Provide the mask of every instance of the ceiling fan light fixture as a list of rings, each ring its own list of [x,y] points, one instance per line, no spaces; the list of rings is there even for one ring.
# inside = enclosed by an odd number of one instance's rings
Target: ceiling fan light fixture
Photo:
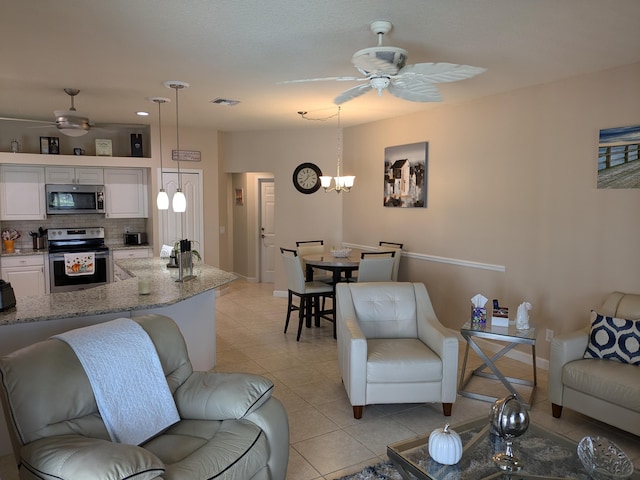
[[[58,131],[63,134],[70,137],[79,137],[85,135],[89,133],[88,129],[84,129],[81,127],[62,127],[58,126]]]

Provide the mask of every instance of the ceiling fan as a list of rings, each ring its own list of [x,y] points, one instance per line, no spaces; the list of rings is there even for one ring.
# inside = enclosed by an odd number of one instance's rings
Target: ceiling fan
[[[401,48],[382,45],[382,37],[392,29],[392,23],[388,21],[374,21],[371,25],[372,32],[378,36],[378,46],[358,50],[352,57],[352,62],[362,77],[330,77],[287,81],[282,83],[294,83],[331,80],[342,81],[356,81],[362,83],[343,92],[334,99],[334,103],[339,105],[347,101],[360,96],[375,89],[380,97],[384,90],[401,99],[417,102],[434,102],[441,101],[442,97],[435,84],[463,80],[485,72],[485,68],[447,63],[420,63],[406,66],[408,52]]]
[[[0,117],[0,120],[21,121],[35,123],[43,123],[49,125],[55,125],[62,134],[73,137],[77,137],[87,134],[91,128],[102,126],[91,123],[87,115],[82,114],[77,111],[74,104],[74,97],[79,94],[80,90],[72,88],[64,88],[64,92],[71,97],[71,105],[69,110],[54,110],[55,121],[48,121],[6,117]],[[112,127],[115,125],[104,125]]]

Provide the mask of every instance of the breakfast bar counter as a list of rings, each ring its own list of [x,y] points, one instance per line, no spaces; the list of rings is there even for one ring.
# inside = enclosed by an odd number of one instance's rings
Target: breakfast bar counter
[[[234,275],[214,267],[203,264],[199,264],[194,267],[195,278],[183,283],[176,282],[179,270],[166,267],[167,259],[157,258],[140,258],[121,260],[116,263],[133,277],[132,278],[85,290],[49,294],[18,299],[16,307],[0,314],[0,326],[31,322],[37,322],[83,316],[128,312],[169,306],[203,293],[223,286],[236,279]],[[138,284],[140,278],[148,279],[152,289],[150,295],[139,295]]]

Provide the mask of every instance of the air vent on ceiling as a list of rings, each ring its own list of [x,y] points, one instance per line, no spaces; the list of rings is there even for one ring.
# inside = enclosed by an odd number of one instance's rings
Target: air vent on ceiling
[[[233,106],[239,104],[240,102],[239,100],[235,100],[222,98],[217,97],[209,103],[219,104],[220,105]]]

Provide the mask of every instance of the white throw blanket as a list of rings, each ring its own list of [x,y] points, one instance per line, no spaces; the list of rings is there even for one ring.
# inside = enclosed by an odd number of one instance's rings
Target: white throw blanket
[[[155,347],[149,336],[139,324],[129,318],[120,318],[111,321],[77,329],[54,336],[70,345],[83,366],[92,386],[98,408],[113,442],[138,445],[180,420],[180,418],[161,366]]]
[[[67,276],[88,275],[93,275],[95,271],[95,252],[84,252],[82,253],[68,253],[64,254],[65,272]]]

